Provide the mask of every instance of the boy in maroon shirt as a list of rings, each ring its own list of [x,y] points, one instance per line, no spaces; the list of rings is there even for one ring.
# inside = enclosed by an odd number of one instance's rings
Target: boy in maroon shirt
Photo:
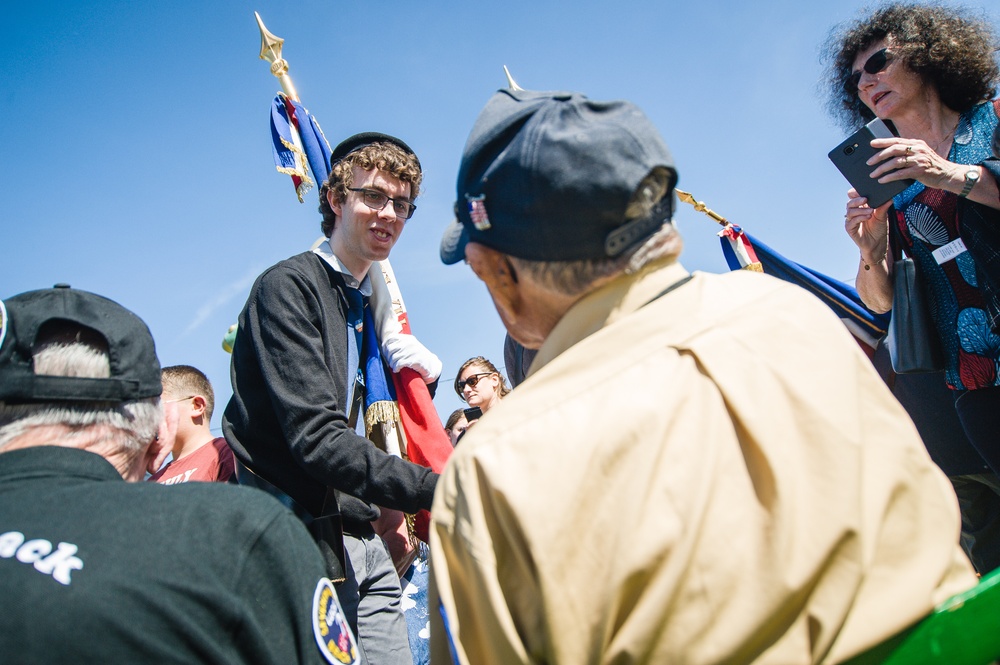
[[[214,407],[214,392],[208,378],[196,368],[184,364],[162,368],[162,380],[163,390],[162,399],[163,405],[175,404],[179,415],[175,444],[172,451],[173,460],[147,480],[167,485],[192,481],[202,481],[235,482],[235,465],[233,453],[223,437],[213,437],[210,430],[210,422]]]

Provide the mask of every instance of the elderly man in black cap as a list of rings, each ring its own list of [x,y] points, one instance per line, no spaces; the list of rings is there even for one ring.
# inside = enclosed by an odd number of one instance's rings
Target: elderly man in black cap
[[[140,482],[147,470],[156,470],[171,448],[168,426],[161,433],[160,367],[149,330],[135,314],[101,296],[63,286],[20,294],[0,303],[0,585],[3,589],[4,611],[0,613],[0,654],[6,663],[145,663],[162,662],[311,663],[350,662],[352,639],[343,615],[336,612],[336,597],[322,557],[302,523],[278,502],[259,492],[212,482],[172,487]]]
[[[796,287],[758,273],[689,274],[677,260],[682,241],[672,223],[676,167],[660,135],[639,109],[627,102],[596,102],[578,94],[500,90],[483,110],[466,144],[457,182],[457,219],[441,243],[444,263],[466,261],[486,285],[511,336],[537,354],[523,383],[465,435],[439,481],[432,513],[432,590],[441,601],[441,614],[431,614],[434,662],[452,655],[461,663],[837,663],[903,629],[951,594],[975,585],[976,579],[958,544],[959,508],[945,478],[930,460],[913,426],[841,323],[824,304]]]
[[[357,633],[362,657],[372,664],[411,663],[399,578],[385,544],[372,527],[381,507],[411,513],[430,507],[438,475],[432,471],[384,452],[355,430],[364,393],[366,345],[362,327],[379,323],[369,312],[379,304],[370,299],[380,279],[378,262],[387,258],[415,209],[422,177],[419,161],[407,144],[393,136],[366,132],[346,139],[333,150],[330,176],[319,192],[324,243],[267,269],[255,282],[241,316],[232,354],[233,395],[223,417],[223,431],[238,460],[237,473],[241,483],[254,484],[279,496],[306,521],[327,557],[343,607]],[[393,334],[384,328],[376,331],[383,356],[393,371],[410,366],[429,383],[438,380],[442,362],[411,335]]]

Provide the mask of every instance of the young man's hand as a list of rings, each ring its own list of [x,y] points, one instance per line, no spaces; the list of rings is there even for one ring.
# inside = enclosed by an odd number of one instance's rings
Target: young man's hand
[[[400,333],[401,334],[392,335],[383,340],[382,348],[386,360],[393,372],[397,372],[403,367],[411,368],[419,374],[427,384],[432,383],[442,374],[443,362],[412,335]]]

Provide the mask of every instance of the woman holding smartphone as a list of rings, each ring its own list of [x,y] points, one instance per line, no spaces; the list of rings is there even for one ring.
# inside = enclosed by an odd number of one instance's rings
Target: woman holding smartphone
[[[484,413],[494,406],[511,390],[497,368],[486,357],[478,356],[469,359],[461,366],[455,381],[455,390],[459,397],[468,404],[470,408],[466,410],[466,417],[470,424]],[[476,408],[480,409],[478,415],[471,411]]]
[[[850,132],[877,117],[893,125],[899,136],[873,140],[870,145],[880,151],[868,161],[872,177],[884,182],[911,179],[916,181],[890,201],[873,209],[854,188],[848,192],[844,227],[861,252],[856,284],[860,297],[871,310],[884,313],[892,308],[893,290],[888,256],[890,225],[896,226],[904,253],[912,257],[926,289],[933,320],[945,356],[945,380],[956,396],[956,410],[971,442],[994,471],[1000,473],[1000,299],[990,283],[1000,286],[1000,271],[994,271],[989,262],[973,259],[1000,251],[1000,242],[975,245],[969,234],[976,216],[980,228],[996,227],[1000,239],[1000,162],[997,155],[999,101],[994,101],[999,77],[996,56],[997,40],[991,26],[956,9],[930,5],[889,4],[845,27],[828,42],[830,108]]]

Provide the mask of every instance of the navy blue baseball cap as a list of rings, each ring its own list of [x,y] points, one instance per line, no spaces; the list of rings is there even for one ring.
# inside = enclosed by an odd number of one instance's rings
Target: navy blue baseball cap
[[[0,302],[0,401],[12,403],[99,401],[121,402],[158,396],[162,391],[160,365],[150,330],[140,318],[119,304],[101,296],[60,284],[53,288],[22,293]],[[68,326],[106,346],[110,361],[110,378],[94,378],[36,375],[33,366],[33,350],[47,324]]]
[[[457,181],[456,219],[445,232],[440,249],[441,261],[450,265],[465,259],[465,246],[470,240],[522,259],[551,261],[611,258],[652,235],[672,218],[676,172],[673,159],[660,134],[639,108],[627,101],[596,102],[574,92],[544,92],[506,89],[497,91],[479,115],[464,149]],[[643,179],[657,169],[666,169],[669,175],[669,191],[650,215],[626,222],[626,208]]]

